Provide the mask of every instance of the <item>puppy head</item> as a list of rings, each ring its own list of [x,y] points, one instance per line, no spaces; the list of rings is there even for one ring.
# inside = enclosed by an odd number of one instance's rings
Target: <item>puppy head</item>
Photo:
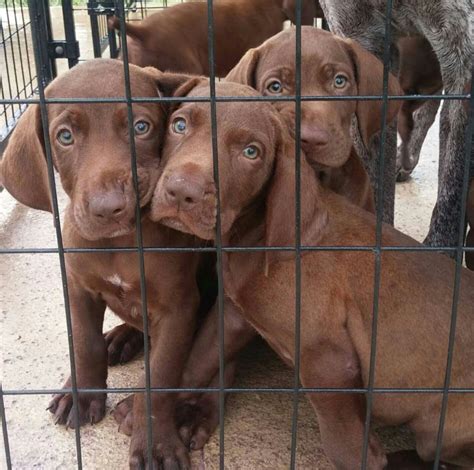
[[[47,105],[51,148],[54,167],[59,173],[62,185],[70,200],[72,220],[80,235],[91,240],[122,235],[134,230],[136,200],[132,177],[127,103],[55,103]],[[8,145],[1,166],[2,181],[9,192],[22,203],[34,208],[52,211],[51,198],[48,183],[44,133],[39,105],[31,105],[19,122]],[[100,59],[78,65],[52,82],[46,91],[46,98],[124,98],[125,88],[122,62]],[[159,173],[159,155],[165,119],[165,109],[158,103],[133,103],[133,115],[140,204],[143,208],[150,201]],[[157,97],[161,79],[167,75],[157,71],[130,66],[132,97]]]
[[[235,221],[258,201],[266,200],[266,242],[272,245],[294,245],[295,174],[294,143],[284,122],[274,107],[264,102],[218,102],[217,109],[218,174],[221,214],[221,229],[224,237],[229,234]],[[210,241],[215,238],[217,194],[215,183],[211,133],[210,103],[184,103],[170,115],[163,152],[163,171],[156,188],[152,203],[151,215],[152,219]],[[303,164],[301,176],[302,214],[303,240],[314,242],[324,225],[325,213],[322,208],[313,171],[302,158]],[[216,91],[219,96],[256,96],[256,92],[248,87],[232,83],[221,82],[216,84]],[[209,86],[207,80],[191,89],[188,96],[208,96]]]
[[[302,96],[378,95],[382,93],[383,64],[354,41],[345,40],[325,31],[305,26],[302,30],[302,39],[301,92]],[[352,144],[350,133],[352,115],[356,113],[364,142],[367,146],[371,138],[381,127],[382,101],[303,101],[301,107],[301,142],[306,155],[310,163],[333,167],[341,167],[349,157]],[[296,95],[295,76],[295,29],[289,29],[282,32],[267,41],[257,48],[249,50],[235,68],[226,76],[227,80],[246,84],[255,88],[262,94],[269,96]],[[295,106],[293,102],[276,102],[276,106],[287,119],[289,124],[294,122]],[[388,108],[388,122],[396,117],[400,104],[390,100]],[[402,94],[395,77],[390,75],[389,86],[389,94]]]

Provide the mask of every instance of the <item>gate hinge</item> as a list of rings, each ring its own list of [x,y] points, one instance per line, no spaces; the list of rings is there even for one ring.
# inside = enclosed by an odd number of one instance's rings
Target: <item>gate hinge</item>
[[[50,58],[55,59],[63,58],[76,60],[80,57],[79,42],[75,41],[70,42],[53,40],[48,43],[48,54]]]

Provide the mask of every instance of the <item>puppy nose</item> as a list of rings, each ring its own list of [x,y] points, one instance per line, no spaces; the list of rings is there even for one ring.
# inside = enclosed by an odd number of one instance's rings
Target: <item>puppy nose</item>
[[[117,191],[113,191],[94,195],[89,199],[89,209],[92,215],[98,218],[102,219],[119,218],[124,213],[126,206],[126,201],[123,193]]]
[[[168,201],[173,204],[179,205],[180,209],[189,210],[202,200],[204,192],[202,186],[198,183],[187,178],[185,178],[179,175],[171,175],[165,183],[165,190]]]
[[[326,145],[329,141],[329,133],[325,130],[315,124],[311,123],[304,123],[304,121],[301,125],[301,143],[304,151],[318,146],[322,146]]]

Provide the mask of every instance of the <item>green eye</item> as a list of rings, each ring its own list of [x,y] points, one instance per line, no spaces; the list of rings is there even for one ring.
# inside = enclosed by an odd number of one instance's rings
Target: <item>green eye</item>
[[[71,131],[67,129],[61,129],[57,134],[57,139],[62,145],[67,146],[71,145],[74,141],[74,139]]]
[[[337,88],[344,88],[347,83],[347,78],[343,75],[339,75],[341,74],[337,75],[336,76],[334,80],[334,86]]]
[[[172,126],[172,130],[176,133],[180,134],[184,134],[187,128],[185,119],[181,118],[177,118],[173,121]]]
[[[145,134],[149,131],[150,127],[150,125],[148,122],[141,120],[139,121],[137,121],[134,126],[135,134],[137,135],[141,135]]]
[[[243,154],[246,158],[254,160],[255,159],[260,155],[260,152],[258,148],[254,145],[249,145],[244,149]]]
[[[278,94],[282,92],[283,87],[280,81],[276,80],[274,80],[267,86],[267,90],[271,93],[276,94]]]

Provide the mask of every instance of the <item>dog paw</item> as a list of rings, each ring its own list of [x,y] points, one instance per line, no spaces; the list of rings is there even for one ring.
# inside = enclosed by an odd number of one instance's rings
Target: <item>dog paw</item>
[[[118,431],[131,437],[133,429],[133,409],[134,395],[130,395],[118,403],[113,410],[112,414],[119,426]]]
[[[112,329],[104,334],[104,338],[106,342],[108,354],[108,365],[110,366],[127,363],[139,354],[143,348],[143,333],[129,325],[124,323]]]
[[[218,394],[214,393],[204,393],[197,399],[183,401],[177,404],[176,418],[180,436],[184,444],[192,450],[202,449],[219,424]]]
[[[130,461],[129,459],[130,470],[138,470],[143,469],[156,470],[160,469],[165,470],[190,470],[191,466],[188,452],[178,436],[174,435],[169,435],[165,437],[161,436],[154,439],[156,443],[152,451],[152,459],[151,466],[148,458],[146,432],[140,432],[140,437],[132,436],[132,440],[130,450]]]
[[[106,393],[78,393],[78,418],[73,405],[73,397],[71,393],[60,394],[54,395],[47,408],[54,416],[54,423],[67,426],[65,428],[76,428],[78,424],[82,426],[88,423],[92,425],[97,423],[102,420],[105,414]]]

